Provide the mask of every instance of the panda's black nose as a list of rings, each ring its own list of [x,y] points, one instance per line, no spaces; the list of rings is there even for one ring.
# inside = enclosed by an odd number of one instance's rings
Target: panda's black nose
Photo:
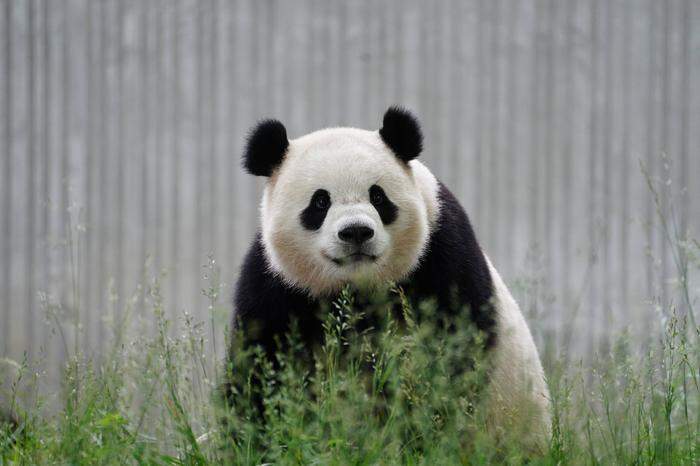
[[[340,239],[344,241],[349,243],[353,243],[359,245],[367,241],[373,237],[374,233],[373,229],[369,227],[361,225],[351,225],[346,227],[339,231],[338,235]]]

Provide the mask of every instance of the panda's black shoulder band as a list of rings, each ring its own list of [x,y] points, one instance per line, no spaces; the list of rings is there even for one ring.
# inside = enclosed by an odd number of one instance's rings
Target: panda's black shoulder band
[[[267,119],[259,122],[249,133],[243,156],[243,164],[245,169],[251,174],[257,176],[270,176],[275,168],[281,164],[289,145],[286,129],[282,123],[277,120],[271,119]]]
[[[410,112],[403,108],[396,106],[391,106],[384,115],[382,128],[379,131],[381,138],[398,157],[406,163],[417,157],[421,153],[422,149],[423,138],[420,126],[417,120]]]

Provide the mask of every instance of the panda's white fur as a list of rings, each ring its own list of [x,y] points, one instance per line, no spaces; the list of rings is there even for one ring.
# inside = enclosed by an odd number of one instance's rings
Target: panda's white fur
[[[398,160],[381,139],[378,132],[352,128],[329,128],[312,133],[291,141],[285,157],[284,168],[275,172],[270,178],[264,190],[261,210],[263,243],[272,269],[291,285],[307,290],[312,296],[323,296],[337,291],[349,281],[380,283],[398,281],[408,275],[417,265],[429,236],[431,223],[435,222],[437,214],[437,181],[430,171],[417,160],[412,160],[407,166]],[[370,246],[378,258],[375,263],[362,263],[352,266],[337,266],[327,258],[343,255],[343,246],[336,235],[343,226],[358,221],[373,227],[375,234]],[[332,204],[320,232],[305,230],[294,213],[302,211],[315,191],[321,187],[331,192]],[[385,227],[369,201],[368,188],[378,181],[402,214],[394,223]]]
[[[332,295],[348,282],[359,284],[379,284],[406,279],[422,262],[432,233],[439,230],[443,203],[440,196],[441,186],[430,170],[417,160],[401,160],[379,132],[350,128],[331,128],[314,132],[280,145],[284,150],[283,161],[270,170],[261,205],[262,230],[260,246],[254,245],[243,268],[237,296],[237,313],[247,318],[261,312],[259,319],[279,319],[287,311],[276,309],[285,304],[278,301],[293,301],[302,307],[316,298]],[[492,286],[490,301],[493,308],[496,342],[490,350],[492,365],[486,403],[489,423],[496,432],[510,433],[517,429],[523,444],[535,448],[543,445],[550,429],[549,397],[544,374],[531,333],[517,304],[489,259],[484,255]],[[337,237],[344,225],[358,222],[371,228],[376,232],[366,246],[376,260],[340,265],[328,259],[346,254],[346,246]],[[313,194],[320,187],[330,192],[331,205],[320,229],[313,231],[304,228],[299,221],[299,212],[304,210]],[[368,196],[369,186],[379,182],[400,213],[394,222],[384,225]],[[257,310],[256,306],[267,306],[280,314],[273,314],[268,308]],[[267,299],[267,303],[256,302]]]
[[[496,320],[498,342],[493,350],[487,405],[488,419],[495,430],[515,431],[524,436],[523,443],[529,447],[536,448],[542,447],[546,441],[550,432],[549,393],[540,359],[530,331],[517,303],[489,259],[486,257],[494,285],[494,307],[497,313]]]

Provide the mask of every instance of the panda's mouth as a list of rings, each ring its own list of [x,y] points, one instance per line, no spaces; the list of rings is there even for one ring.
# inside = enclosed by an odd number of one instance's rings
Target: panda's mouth
[[[347,255],[342,257],[332,257],[325,253],[322,255],[335,264],[339,266],[343,266],[352,264],[356,264],[366,262],[371,263],[377,261],[377,256],[359,251]]]

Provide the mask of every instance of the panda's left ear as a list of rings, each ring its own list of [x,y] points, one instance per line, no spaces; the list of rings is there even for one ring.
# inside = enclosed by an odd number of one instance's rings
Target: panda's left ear
[[[400,159],[406,163],[415,158],[421,153],[422,149],[423,136],[417,119],[406,109],[396,106],[392,106],[385,113],[383,119],[383,125],[379,132],[382,139],[396,155]]]
[[[282,123],[277,120],[268,119],[259,122],[249,133],[243,157],[243,164],[245,169],[252,175],[269,177],[272,173],[282,162],[289,145],[286,129]]]

